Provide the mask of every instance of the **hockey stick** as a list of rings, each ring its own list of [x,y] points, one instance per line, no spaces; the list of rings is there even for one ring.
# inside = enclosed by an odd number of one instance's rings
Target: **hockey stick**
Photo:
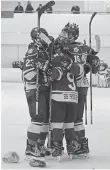
[[[93,124],[93,120],[92,107],[92,68],[91,66],[90,73],[90,114],[91,120],[91,124]],[[98,12],[94,12],[91,17],[90,19],[89,26],[89,45],[91,49],[91,26],[93,19],[97,13]]]
[[[84,102],[85,112],[85,123],[87,126],[87,97],[86,95],[85,104]],[[84,38],[84,45],[86,45],[86,40]]]
[[[49,106],[49,126],[48,139],[48,148],[51,148],[52,135],[51,132],[51,105],[52,91],[52,83],[50,86],[50,93]],[[52,61],[53,49],[53,43],[51,44],[50,55],[50,61]]]
[[[37,22],[38,32],[38,41],[39,41],[40,27],[40,19],[42,14],[49,8],[55,4],[55,2],[53,1],[51,1],[49,2],[42,7],[38,12],[38,22],[37,20],[38,24]],[[38,102],[39,88],[39,82],[38,84],[39,76],[39,67],[37,64],[36,71],[36,114],[38,114]],[[39,53],[39,46],[37,52],[38,52],[37,55],[38,57]],[[38,43],[39,45],[39,42]]]
[[[95,50],[98,54],[100,51],[101,44],[100,37],[99,35],[95,35],[96,45],[96,50]]]
[[[86,95],[85,106],[85,123],[87,126],[87,97]]]
[[[96,50],[95,50],[98,54],[100,50],[100,36],[99,35],[95,35],[96,45]],[[87,126],[87,98],[86,96],[85,105],[85,123]],[[84,43],[86,46],[86,40],[84,38]]]
[[[98,54],[100,51],[100,45],[101,47],[100,43],[101,45],[100,36],[99,35],[95,35],[96,45],[96,50],[95,50]],[[99,74],[97,74],[98,80],[97,87],[101,86],[99,84],[99,78],[100,80]]]

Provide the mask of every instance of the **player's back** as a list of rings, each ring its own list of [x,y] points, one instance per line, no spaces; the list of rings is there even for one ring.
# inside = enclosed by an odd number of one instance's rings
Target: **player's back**
[[[77,103],[78,101],[78,96],[76,87],[74,79],[74,77],[69,71],[65,70],[63,70],[63,74],[62,78],[58,81],[55,81],[52,86],[52,99],[56,101],[63,102],[72,102]]]
[[[69,54],[72,59],[76,62],[80,64],[85,64],[86,63],[87,55],[87,49],[83,43],[77,42],[73,42],[75,43],[67,44],[65,45],[63,49],[64,51],[65,52]]]

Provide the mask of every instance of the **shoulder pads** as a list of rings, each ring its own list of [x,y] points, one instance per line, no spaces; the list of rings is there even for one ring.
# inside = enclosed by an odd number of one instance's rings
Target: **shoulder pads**
[[[32,57],[36,56],[38,52],[36,47],[32,47],[29,49],[28,50],[25,55],[27,57]]]

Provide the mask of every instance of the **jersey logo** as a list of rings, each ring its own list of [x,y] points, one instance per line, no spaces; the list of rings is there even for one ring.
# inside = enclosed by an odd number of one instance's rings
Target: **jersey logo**
[[[34,49],[29,49],[28,52],[28,54],[32,54],[33,50]]]
[[[73,47],[73,51],[77,53],[79,50],[76,46],[74,49]]]

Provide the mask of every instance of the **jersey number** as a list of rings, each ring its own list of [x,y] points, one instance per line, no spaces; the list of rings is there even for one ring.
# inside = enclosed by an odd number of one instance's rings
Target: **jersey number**
[[[32,61],[33,63],[33,59],[29,60],[31,59],[27,59],[26,62],[26,67],[28,67],[33,66]]]
[[[74,81],[74,77],[71,73],[67,73],[67,77],[68,81],[72,84],[68,84],[68,87],[72,90],[76,90],[75,82]]]

